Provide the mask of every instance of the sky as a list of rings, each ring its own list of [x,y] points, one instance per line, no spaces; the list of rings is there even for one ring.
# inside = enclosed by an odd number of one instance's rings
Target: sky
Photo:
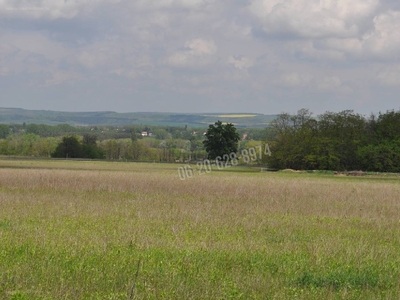
[[[317,115],[328,111],[338,112],[349,109],[364,115],[400,109],[400,0],[163,0],[0,0],[0,107],[70,111],[165,112],[196,113],[210,112],[274,114],[284,112],[294,113],[301,108],[308,108]]]

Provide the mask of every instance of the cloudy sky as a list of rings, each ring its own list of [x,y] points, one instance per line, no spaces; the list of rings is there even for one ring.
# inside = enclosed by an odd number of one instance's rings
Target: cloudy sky
[[[315,113],[352,109],[363,114],[400,108],[400,1],[394,0],[108,0],[0,0],[0,107],[73,111],[98,111],[109,110],[121,112],[144,111],[171,112],[254,112],[268,114],[296,111],[301,108],[308,108]]]

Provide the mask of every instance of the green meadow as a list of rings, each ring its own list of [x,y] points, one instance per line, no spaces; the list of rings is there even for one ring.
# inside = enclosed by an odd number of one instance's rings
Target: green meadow
[[[201,175],[195,171],[192,179],[180,180],[177,169],[182,165],[162,164],[37,160],[0,160],[0,299],[400,299],[400,179],[393,177],[364,176],[358,178],[325,174],[270,172],[260,172],[259,168],[234,167]]]

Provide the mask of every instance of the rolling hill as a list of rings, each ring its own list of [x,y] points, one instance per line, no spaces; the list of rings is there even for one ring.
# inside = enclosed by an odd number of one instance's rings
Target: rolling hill
[[[69,112],[42,110],[29,110],[18,108],[0,108],[0,123],[7,124],[20,124],[24,123],[28,124],[32,123],[54,125],[67,123],[71,125],[78,126],[105,125],[112,126],[135,125],[172,126],[180,126],[185,125],[193,127],[205,127],[219,120],[223,122],[232,123],[237,127],[249,127],[253,128],[262,127],[266,127],[277,115],[268,115],[252,113],[233,113],[229,114],[217,113],[168,113],[146,112],[135,112],[119,113],[111,111],[89,112]]]

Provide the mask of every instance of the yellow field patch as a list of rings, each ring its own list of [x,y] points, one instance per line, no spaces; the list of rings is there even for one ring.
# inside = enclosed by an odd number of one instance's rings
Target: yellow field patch
[[[250,118],[258,116],[254,114],[223,114],[221,115],[217,115],[217,117],[224,118]]]

